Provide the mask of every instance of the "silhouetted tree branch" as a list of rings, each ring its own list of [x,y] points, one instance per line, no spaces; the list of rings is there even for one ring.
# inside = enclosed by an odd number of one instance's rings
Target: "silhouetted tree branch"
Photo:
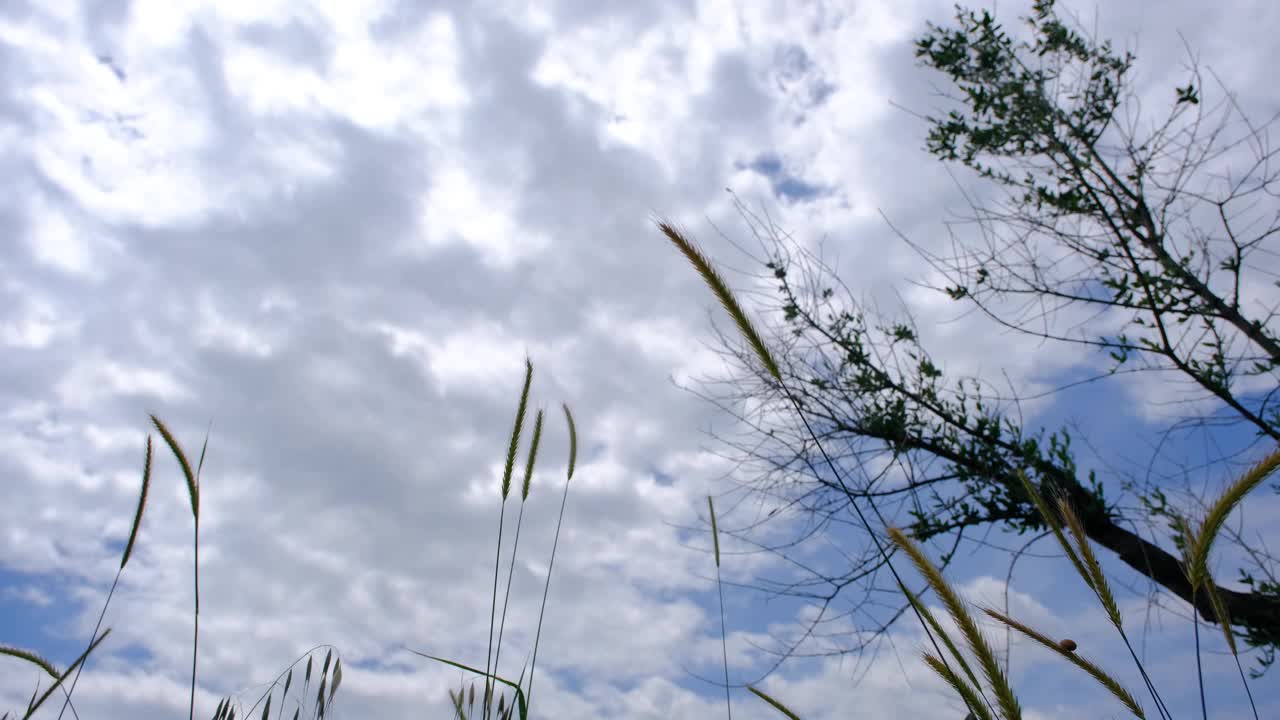
[[[1125,90],[1133,57],[1082,37],[1056,15],[1052,1],[1041,0],[1027,20],[1034,39],[1018,43],[987,13],[957,9],[956,27],[929,26],[917,43],[917,57],[950,78],[961,107],[929,120],[927,150],[941,160],[961,163],[1008,192],[1002,205],[971,208],[985,247],[953,239],[956,256],[942,258],[912,244],[948,282],[936,289],[977,308],[1001,326],[1054,342],[1088,346],[1110,357],[1104,377],[1156,372],[1182,379],[1188,399],[1217,407],[1179,424],[1243,423],[1268,447],[1280,440],[1280,415],[1272,400],[1280,386],[1280,341],[1273,327],[1275,274],[1253,262],[1280,231],[1273,154],[1264,131],[1245,120],[1242,137],[1229,137],[1240,109],[1230,99],[1209,110],[1201,102],[1201,73],[1193,63],[1188,84],[1176,91],[1169,117],[1139,138],[1141,121]],[[1138,490],[1138,514],[1107,499],[1095,471],[1080,470],[1068,430],[1030,432],[1022,421],[1019,401],[974,378],[948,377],[922,345],[912,321],[880,321],[853,302],[838,308],[822,279],[793,287],[785,232],[738,204],[757,239],[774,245],[765,266],[777,282],[782,302],[784,376],[821,441],[848,471],[854,498],[871,498],[922,541],[993,526],[1020,534],[1046,527],[1017,478],[1019,471],[1073,503],[1089,536],[1139,574],[1195,608],[1204,621],[1220,622],[1203,593],[1193,596],[1178,554],[1139,534],[1136,522],[1177,515],[1160,488]],[[816,518],[800,542],[838,524],[849,500],[818,467],[811,440],[788,415],[785,397],[747,352],[732,352],[755,382],[732,398],[753,405],[749,426],[787,454],[737,447],[769,468],[752,489],[781,503],[769,515]],[[1280,587],[1268,569],[1258,577],[1241,571],[1248,592],[1217,586],[1236,632],[1270,664],[1280,643]],[[822,593],[801,582],[784,586],[777,592],[822,600],[822,612],[854,582],[873,583],[880,559],[868,551],[841,573],[812,569]],[[1084,320],[1062,329],[1057,317],[1070,309]],[[1255,561],[1275,560],[1235,537]]]

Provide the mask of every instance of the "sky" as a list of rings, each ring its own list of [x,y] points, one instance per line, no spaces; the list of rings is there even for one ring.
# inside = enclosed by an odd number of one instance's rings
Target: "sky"
[[[943,77],[916,63],[912,44],[929,22],[950,22],[952,2],[381,2],[85,2],[0,3],[0,397],[0,643],[34,649],[64,668],[85,645],[117,569],[136,503],[150,413],[161,417],[194,457],[209,434],[201,485],[198,716],[210,716],[224,694],[252,704],[266,684],[314,645],[334,646],[345,664],[337,717],[443,717],[462,673],[408,650],[484,666],[505,455],[528,357],[534,369],[521,467],[534,411],[547,413],[516,559],[500,671],[514,678],[531,652],[569,460],[563,402],[576,418],[578,455],[562,521],[538,652],[534,716],[639,719],[724,716],[723,662],[706,496],[718,498],[730,682],[755,682],[806,718],[963,718],[963,705],[919,660],[925,639],[911,617],[895,625],[876,656],[823,656],[834,641],[812,639],[773,672],[775,650],[814,617],[812,604],[749,590],[794,568],[747,543],[788,537],[803,521],[786,517],[736,538],[762,507],[738,488],[755,476],[718,437],[750,437],[735,416],[701,396],[737,373],[714,338],[732,325],[696,273],[654,226],[655,216],[679,223],[719,266],[762,328],[780,325],[773,280],[754,258],[748,207],[827,260],[860,300],[913,315],[928,349],[950,375],[975,374],[1030,396],[1105,365],[1105,358],[1007,332],[919,283],[938,280],[896,229],[924,249],[948,249],[947,222],[990,188],[925,152],[926,114],[942,106]],[[104,622],[113,631],[89,664],[73,696],[80,718],[176,717],[188,711],[192,641],[192,516],[180,470],[157,436],[153,483],[139,538]],[[1092,31],[1137,54],[1133,89],[1152,118],[1169,108],[1191,49],[1258,121],[1280,112],[1273,69],[1280,10],[1268,2],[1065,3]],[[1087,387],[1026,404],[1028,427],[1075,425],[1092,444],[1080,450],[1116,495],[1122,470],[1144,471],[1169,412],[1140,381]],[[1127,652],[1067,563],[1045,542],[1020,561],[1008,590],[1010,613],[1057,637],[1068,636],[1136,691],[1142,686]],[[1101,551],[1148,670],[1177,717],[1199,716],[1187,606],[1148,612],[1147,583]],[[1122,708],[1063,661],[1015,639],[1011,675],[1029,720],[1122,716]],[[1003,604],[1009,555],[965,542],[950,577],[969,599]],[[1215,628],[1201,629],[1211,718],[1246,717],[1244,690]],[[1280,497],[1259,489],[1235,518],[1247,535],[1279,545]],[[39,676],[29,664],[0,661],[0,710],[22,710]],[[1262,717],[1280,717],[1275,671],[1250,684]],[[730,693],[736,718],[781,717],[740,687]],[[1231,478],[1210,466],[1181,479],[1212,496]],[[1221,436],[1163,447],[1169,461],[1198,459]],[[519,504],[515,492],[505,506],[503,588]],[[866,618],[844,615],[823,628],[848,640]],[[1216,570],[1230,588],[1240,560],[1225,546]],[[808,556],[839,565],[838,532]],[[1012,28],[1030,3],[999,3],[997,16]],[[1011,547],[1022,540],[995,532],[988,541]],[[836,606],[857,607],[856,586]]]

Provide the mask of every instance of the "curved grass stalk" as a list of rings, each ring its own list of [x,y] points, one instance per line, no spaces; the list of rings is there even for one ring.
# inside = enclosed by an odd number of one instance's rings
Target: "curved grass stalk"
[[[562,404],[570,436],[570,453],[565,486],[562,496],[562,502],[558,518],[551,556],[549,563],[547,579],[544,585],[544,590],[536,633],[531,664],[528,694],[531,705],[533,682],[541,630],[558,541],[567,498],[568,486],[575,470],[577,444],[576,427],[567,404]]]
[[[193,589],[194,599],[192,664],[189,715],[189,720],[194,720],[194,705],[197,669],[199,626],[199,516],[200,498],[199,478],[208,444],[208,433],[203,446],[196,471],[193,473],[191,466],[180,444],[164,424],[153,414],[151,418],[154,426],[158,430],[178,462],[183,473],[187,485],[193,517]]]

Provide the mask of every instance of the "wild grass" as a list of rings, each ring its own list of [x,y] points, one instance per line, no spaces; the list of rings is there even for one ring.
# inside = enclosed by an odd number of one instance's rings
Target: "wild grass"
[[[1023,710],[1011,685],[969,607],[909,534],[886,524],[873,502],[868,505],[886,530],[875,532],[831,458],[826,454],[782,376],[770,350],[709,260],[681,231],[662,221],[657,228],[691,263],[723,305],[767,372],[792,402],[929,639],[934,651],[922,654],[925,664],[952,688],[969,710],[969,720],[1020,720]],[[500,674],[501,649],[519,539],[543,426],[543,411],[537,413],[526,463],[500,621],[497,606],[506,507],[526,414],[534,366],[527,358],[525,376],[500,486],[501,495],[491,597],[489,636],[484,669],[415,650],[409,652],[476,675],[483,681],[478,716],[475,682],[449,694],[454,719],[529,719],[542,625],[568,492],[576,464],[577,433],[570,407],[563,405],[570,441],[567,471],[530,663],[514,682]],[[292,699],[292,718],[333,716],[335,696],[342,682],[342,662],[332,647],[318,646],[303,654],[271,682],[247,711],[238,697],[225,696],[214,709],[213,720],[233,720],[256,715],[265,720],[284,717],[286,703]],[[1278,448],[1228,487],[1198,523],[1184,517],[1178,519],[1183,537],[1183,566],[1195,593],[1205,592],[1217,614],[1256,720],[1258,713],[1241,668],[1229,621],[1212,581],[1208,560],[1218,532],[1240,501],[1280,467]],[[1156,716],[1170,720],[1173,716],[1133,649],[1114,596],[1074,509],[1060,496],[1047,497],[1024,474],[1019,477],[1077,574],[1094,594],[1106,618],[1118,631],[1141,675]],[[80,718],[72,701],[76,681],[87,658],[108,637],[111,628],[98,632],[138,537],[152,477],[152,439],[148,435],[138,504],[120,565],[86,649],[64,671],[32,651],[0,645],[0,655],[35,666],[51,683],[41,694],[39,681],[21,718],[30,718],[58,689],[64,693],[63,709]],[[1073,639],[1056,639],[992,607],[980,607],[985,615],[1034,641],[1084,671],[1134,717],[1147,718],[1147,711],[1135,695],[1096,663],[1081,656]],[[193,622],[190,720],[194,720],[198,652],[200,475],[208,445],[208,435],[194,470],[179,441],[154,414],[150,420],[179,464],[188,492],[193,519]],[[904,553],[937,596],[958,631],[958,638],[949,634],[927,606],[905,585],[885,547],[891,543]],[[720,607],[726,714],[732,718],[719,536],[713,500],[708,499]],[[1207,718],[1197,618],[1192,614],[1202,717]],[[746,689],[788,718],[801,718],[791,708],[750,684]],[[316,691],[311,685],[318,650],[327,650],[318,670]],[[294,687],[295,670],[305,660],[300,687]],[[301,715],[309,702],[312,712]]]
[[[137,542],[150,490],[153,462],[153,440],[147,435],[141,485],[135,514],[116,575],[105,599],[89,643],[84,652],[61,673],[52,663],[35,653],[7,645],[0,645],[0,654],[34,665],[51,678],[53,682],[40,694],[39,680],[21,717],[30,719],[58,688],[63,690],[64,702],[58,716],[60,720],[69,708],[76,719],[80,717],[71,699],[87,657],[110,635],[111,628],[99,631],[124,570],[127,566]],[[207,434],[194,470],[183,447],[166,425],[154,414],[150,419],[178,463],[186,485],[193,518],[193,588],[194,592],[192,656],[189,707],[189,719],[194,720],[197,678],[199,599],[199,554],[200,478],[208,445]],[[309,692],[313,668],[313,656],[322,646],[308,651],[275,679],[248,712],[254,712],[261,706],[261,720],[269,720],[271,706],[282,677],[284,681],[277,705],[277,720],[281,720],[292,684],[294,668],[305,658],[306,664],[302,687],[292,696],[296,706],[291,718],[299,720]],[[341,658],[334,659],[333,648],[328,648],[318,677],[319,689],[313,702],[313,712],[306,717],[325,718],[342,679]],[[231,720],[248,716],[238,698],[227,696],[218,703],[212,716],[214,720]],[[0,720],[8,720],[12,714],[5,711]],[[69,688],[64,687],[69,676],[71,680]]]
[[[935,653],[924,653],[924,662],[955,690],[969,710],[969,717],[978,720],[1018,720],[1023,716],[1017,697],[996,660],[995,654],[964,602],[910,536],[895,527],[886,527],[888,538],[907,555],[943,603],[982,672],[982,682],[973,671],[968,660],[923,604],[908,590],[838,470],[817,439],[794,395],[782,380],[778,366],[738,302],[709,261],[685,235],[669,223],[659,221],[658,228],[693,265],[733,319],[760,362],[794,406],[865,529],[876,542],[876,546],[933,645]],[[1184,546],[1183,567],[1195,591],[1205,590],[1213,606],[1256,719],[1258,714],[1240,663],[1229,619],[1208,572],[1208,557],[1214,541],[1229,514],[1247,494],[1280,466],[1280,449],[1275,450],[1227,488],[1193,531],[1191,520],[1179,517],[1184,537],[1191,538]],[[1095,594],[1106,615],[1121,636],[1139,670],[1160,718],[1173,717],[1129,642],[1116,601],[1083,529],[1081,520],[1065,498],[1055,497],[1052,505],[1023,473],[1019,477],[1082,580]],[[1075,653],[1076,643],[1068,638],[1055,642],[1049,636],[989,607],[981,608],[989,616],[1045,646],[1084,670],[1136,717],[1146,718],[1144,709],[1114,677]],[[1192,614],[1196,640],[1197,677],[1201,695],[1201,715],[1207,719],[1198,634],[1199,620]],[[754,687],[747,688],[790,718],[799,717],[780,702]],[[948,653],[964,674],[957,673],[945,657]],[[945,655],[939,648],[935,633],[949,650]]]

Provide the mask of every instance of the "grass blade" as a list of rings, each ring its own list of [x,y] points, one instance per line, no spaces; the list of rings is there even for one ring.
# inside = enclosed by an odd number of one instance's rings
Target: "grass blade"
[[[515,691],[516,697],[515,701],[519,707],[519,717],[523,720],[527,720],[527,702],[524,693],[516,683],[493,674],[486,676],[507,685]],[[404,648],[410,652],[420,656],[438,661],[482,676],[486,674],[479,670],[466,665],[413,650]]]
[[[725,675],[725,690],[727,713],[730,720],[732,719],[730,696],[730,687],[727,663],[727,634],[724,607],[723,590],[720,574],[720,554],[718,538],[718,531],[712,496],[708,495],[708,502],[713,539],[715,560],[717,576],[717,587],[719,596],[722,642],[722,658]]]

